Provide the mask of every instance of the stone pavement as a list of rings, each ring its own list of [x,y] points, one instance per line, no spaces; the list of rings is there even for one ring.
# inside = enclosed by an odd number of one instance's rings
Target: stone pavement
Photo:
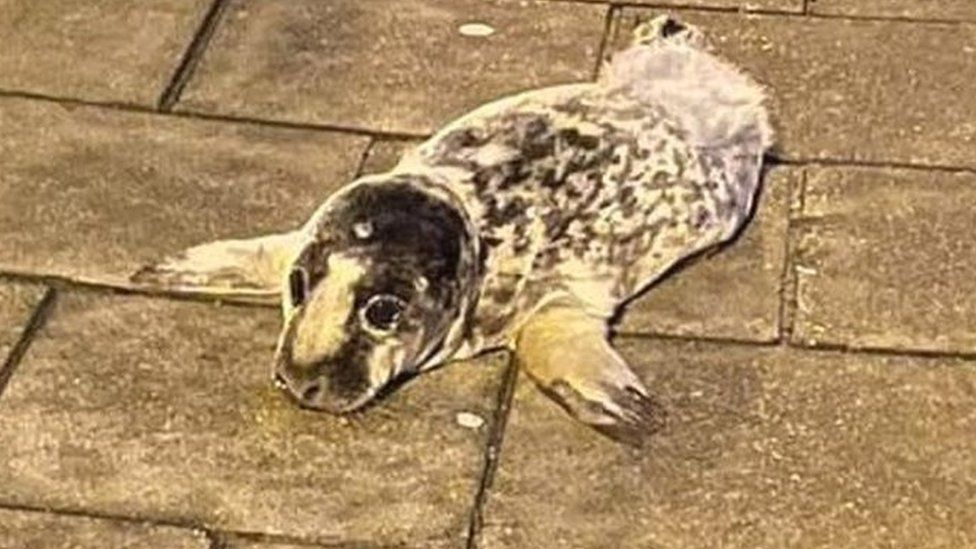
[[[667,547],[976,547],[976,208],[976,1],[956,0],[634,0],[618,5],[598,0],[98,0],[0,0],[0,480],[0,548],[101,547],[273,548],[304,547],[662,548]],[[779,139],[755,220],[736,243],[689,266],[634,303],[619,325],[617,344],[672,411],[672,424],[644,451],[620,447],[574,423],[530,386],[500,353],[453,365],[417,379],[365,414],[342,419],[303,411],[286,402],[266,378],[279,321],[276,311],[259,304],[213,302],[172,295],[142,295],[126,287],[126,274],[152,258],[206,240],[281,230],[301,223],[323,197],[359,173],[382,170],[403,150],[457,114],[511,91],[596,77],[601,59],[622,44],[634,22],[668,9],[703,28],[721,52],[768,85]],[[459,33],[464,23],[484,23],[496,31],[487,37]]]

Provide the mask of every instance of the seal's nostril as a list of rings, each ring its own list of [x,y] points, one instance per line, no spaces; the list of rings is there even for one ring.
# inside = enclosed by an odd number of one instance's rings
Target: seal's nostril
[[[668,18],[664,23],[661,28],[660,32],[662,37],[667,38],[676,35],[683,31],[687,28],[679,22],[674,19]]]
[[[308,403],[315,400],[315,399],[319,394],[321,390],[321,386],[317,383],[312,383],[302,391],[301,399],[304,403]]]

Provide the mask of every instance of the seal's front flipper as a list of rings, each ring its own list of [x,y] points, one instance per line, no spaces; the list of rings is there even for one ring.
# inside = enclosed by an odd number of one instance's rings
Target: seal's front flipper
[[[551,302],[535,313],[523,326],[516,339],[515,357],[519,364],[544,392],[579,420],[616,440],[637,446],[642,445],[649,436],[664,427],[664,409],[651,398],[641,382],[606,339],[606,320],[587,314],[575,301],[565,299]]]
[[[302,240],[301,231],[240,240],[222,240],[199,245],[142,268],[130,277],[130,281],[139,286],[170,291],[178,291],[220,296],[243,296],[262,297],[269,300],[280,293],[285,272],[299,250]]]

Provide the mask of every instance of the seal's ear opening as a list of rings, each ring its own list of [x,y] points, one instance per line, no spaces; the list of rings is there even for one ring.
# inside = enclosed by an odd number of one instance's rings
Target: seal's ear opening
[[[217,297],[243,297],[257,298],[261,301],[273,301],[279,299],[283,277],[301,243],[301,235],[298,231],[240,240],[221,240],[195,246],[154,263],[143,267],[131,275],[129,280],[136,288],[158,291],[209,295]]]

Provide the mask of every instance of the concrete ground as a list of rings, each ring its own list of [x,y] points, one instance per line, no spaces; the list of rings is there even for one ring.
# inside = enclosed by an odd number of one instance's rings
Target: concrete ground
[[[587,548],[976,547],[976,24],[973,0],[694,0],[567,1],[457,0],[0,0],[0,509],[0,547],[372,548],[377,547]],[[689,267],[635,303],[622,320],[617,344],[672,411],[671,426],[643,451],[621,447],[571,421],[496,354],[425,375],[364,415],[341,419],[298,410],[270,385],[267,374],[279,320],[272,308],[122,292],[127,274],[152,258],[202,241],[282,230],[299,224],[327,194],[363,171],[382,170],[402,150],[456,115],[510,91],[596,77],[600,59],[621,45],[635,20],[668,9],[702,27],[721,51],[768,86],[780,140],[755,221],[736,244]],[[495,33],[466,37],[459,26],[486,23]]]

